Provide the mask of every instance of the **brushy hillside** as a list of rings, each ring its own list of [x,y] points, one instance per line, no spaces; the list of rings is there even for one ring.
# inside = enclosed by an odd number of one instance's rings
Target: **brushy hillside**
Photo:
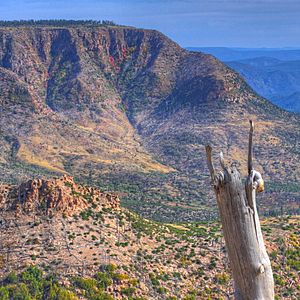
[[[64,177],[48,180],[31,180],[19,186],[1,186],[0,197],[0,214],[1,219],[0,236],[1,249],[0,256],[0,299],[107,299],[166,299],[170,300],[181,299],[225,299],[232,294],[232,282],[221,228],[219,222],[197,222],[170,224],[163,224],[144,219],[129,210],[120,207],[117,196],[105,193],[97,189],[76,184],[71,177]],[[276,286],[276,299],[299,299],[300,293],[299,270],[299,237],[300,223],[298,217],[285,216],[281,218],[271,218],[262,220],[262,229],[272,264]]]
[[[246,142],[248,130],[248,120],[253,119],[257,125],[255,140],[256,169],[261,170],[266,180],[266,192],[260,201],[261,212],[275,214],[282,210],[298,212],[300,156],[298,144],[300,137],[300,118],[281,110],[255,94],[239,75],[211,56],[185,50],[159,32],[115,25],[95,26],[78,25],[61,27],[36,25],[0,27],[0,172],[2,181],[15,183],[34,176],[70,173],[82,182],[96,185],[106,190],[118,192],[123,203],[148,218],[167,221],[186,220],[202,220],[216,217],[215,202],[209,186],[208,170],[206,169],[204,145],[209,143],[232,159],[240,161],[242,172],[246,171]]]

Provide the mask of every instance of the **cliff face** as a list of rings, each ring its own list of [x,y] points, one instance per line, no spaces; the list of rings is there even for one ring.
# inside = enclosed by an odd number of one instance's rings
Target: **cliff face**
[[[125,105],[126,111],[133,122],[138,123],[142,115],[156,110],[169,114],[181,108],[185,105],[197,106],[217,102],[221,99],[230,102],[244,102],[246,97],[254,98],[246,89],[242,90],[245,84],[240,78],[212,57],[198,53],[189,53],[158,32],[149,30],[141,30],[129,28],[81,28],[23,28],[1,29],[0,34],[0,60],[2,82],[11,84],[4,90],[3,105],[9,107],[22,97],[27,99],[21,101],[22,106],[36,112],[42,113],[61,112],[65,114],[72,114],[90,109],[94,109],[98,116],[105,111],[111,115],[113,109],[118,110],[121,103]],[[187,99],[187,91],[192,92]]]
[[[211,56],[187,51],[157,31],[137,29],[126,27],[89,27],[79,26],[58,28],[46,27],[32,27],[0,28],[0,131],[0,168],[4,180],[14,181],[35,174],[70,173],[81,179],[124,192],[124,203],[152,217],[151,206],[162,201],[165,205],[158,217],[172,217],[174,200],[184,212],[184,218],[199,218],[199,207],[205,208],[209,205],[207,171],[205,166],[204,145],[209,142],[243,164],[241,169],[246,170],[246,142],[249,118],[255,120],[257,127],[256,144],[257,164],[271,184],[269,192],[277,192],[271,187],[279,181],[285,198],[294,199],[299,191],[296,187],[299,179],[299,148],[296,144],[300,137],[300,123],[298,117],[280,110],[252,92],[238,75]],[[288,207],[294,207],[296,203],[292,200]],[[288,181],[291,189],[281,181]]]
[[[107,165],[126,165],[126,169],[169,171],[171,169],[155,162],[143,149],[124,111],[120,95],[116,87],[117,61],[125,57],[125,45],[118,44],[113,30],[101,29],[46,29],[15,28],[1,30],[0,39],[0,58],[1,86],[3,90],[1,94],[1,114],[2,144],[5,149],[5,160],[9,161],[12,147],[11,140],[17,140],[19,144],[16,155],[21,161],[47,168],[52,171],[66,172],[71,159],[76,156],[75,160],[80,162],[92,161]]]

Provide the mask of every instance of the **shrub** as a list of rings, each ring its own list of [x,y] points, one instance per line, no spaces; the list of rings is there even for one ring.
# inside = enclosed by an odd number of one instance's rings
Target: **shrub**
[[[129,278],[128,274],[124,273],[113,273],[112,275],[112,279],[118,281],[128,280]]]
[[[217,274],[215,277],[217,282],[220,284],[226,284],[229,280],[229,276],[225,273],[220,273],[222,274]]]
[[[97,282],[95,279],[89,278],[85,278],[75,277],[74,279],[73,277],[73,282],[77,287],[86,291],[90,296],[97,291]]]
[[[3,300],[9,300],[9,291],[7,287],[0,287],[0,299]]]
[[[160,286],[160,287],[157,288],[157,292],[160,294],[165,294],[166,293],[166,289],[165,288]]]
[[[109,273],[113,273],[117,268],[117,266],[113,264],[110,264],[102,266],[102,269],[107,271]]]
[[[42,271],[35,266],[30,266],[30,267],[25,270],[25,271],[21,273],[20,277],[22,281],[23,282],[27,284],[23,286],[21,285],[19,286],[21,290],[21,291],[25,293],[25,291],[28,287],[31,295],[35,298],[41,298],[41,297],[43,293],[43,284],[44,284]]]
[[[15,272],[10,272],[12,273],[9,273],[5,280],[6,283],[12,284],[17,283],[18,279],[18,278]],[[2,299],[1,297],[0,299]]]
[[[105,289],[113,283],[112,279],[111,279],[110,275],[107,274],[102,272],[98,272],[95,276],[95,277],[98,282],[98,287],[102,289]]]
[[[20,283],[20,284],[12,286],[9,289],[10,299],[19,300],[32,300],[32,298],[29,291],[28,287],[24,283]]]
[[[47,298],[49,300],[78,300],[78,297],[70,291],[69,291],[64,288],[60,287],[56,284],[52,285],[51,284]]]
[[[125,295],[130,297],[133,296],[134,293],[136,289],[133,287],[125,287],[127,288],[122,288],[121,290],[121,294]]]

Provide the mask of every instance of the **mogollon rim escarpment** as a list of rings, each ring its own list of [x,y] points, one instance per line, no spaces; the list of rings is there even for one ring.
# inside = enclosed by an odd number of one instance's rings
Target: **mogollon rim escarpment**
[[[300,146],[300,117],[284,111],[254,93],[240,76],[212,56],[185,50],[160,32],[121,26],[21,26],[0,28],[0,160],[1,182],[17,182],[29,177],[67,173],[75,176],[77,180],[118,192],[124,205],[130,207],[144,216],[164,221],[197,220],[214,217],[216,213],[214,197],[210,192],[208,172],[206,168],[204,145],[210,143],[213,147],[226,153],[226,157],[242,162],[240,169],[246,171],[248,120],[253,119],[256,125],[255,148],[255,164],[266,180],[266,193],[259,198],[261,212],[272,213],[280,211],[281,207],[286,211],[299,212]]]

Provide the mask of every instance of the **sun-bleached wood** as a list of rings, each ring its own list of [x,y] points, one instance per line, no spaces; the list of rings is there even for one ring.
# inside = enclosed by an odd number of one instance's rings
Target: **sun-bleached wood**
[[[227,250],[234,281],[235,295],[236,300],[274,300],[274,284],[271,266],[269,258],[265,248],[259,220],[256,205],[256,192],[259,191],[258,186],[263,191],[263,181],[260,174],[253,169],[252,158],[252,143],[254,128],[254,124],[250,120],[250,127],[248,157],[248,177],[243,185],[239,171],[233,166],[229,167],[225,165],[222,152],[220,155],[221,172],[216,173],[212,159],[212,149],[210,145],[206,146],[206,150],[208,166],[217,200]]]

